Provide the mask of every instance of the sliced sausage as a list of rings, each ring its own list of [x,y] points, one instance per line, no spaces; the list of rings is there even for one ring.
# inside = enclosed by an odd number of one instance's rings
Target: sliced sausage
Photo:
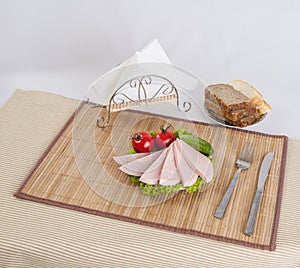
[[[167,150],[168,149],[165,149],[160,151],[159,150],[160,154],[153,162],[145,172],[141,175],[140,180],[141,181],[148,184],[158,184],[161,173],[162,168],[165,161]]]
[[[183,155],[177,147],[178,146],[174,146],[174,149],[175,161],[178,172],[180,175],[183,186],[187,187],[192,185],[197,181],[198,175],[194,170],[195,169],[192,169],[183,156]]]
[[[186,161],[192,169],[196,171],[199,176],[207,182],[211,181],[213,177],[213,166],[210,160],[204,155],[200,152],[196,150],[185,142],[181,140],[177,139],[176,138],[176,143],[175,145]]]
[[[149,154],[143,157],[134,160],[130,162],[129,162],[122,166],[123,167],[126,169],[128,169],[136,172],[140,172],[142,173],[146,171],[160,154],[161,154],[161,151],[157,151]]]
[[[166,186],[175,185],[181,182],[181,178],[178,172],[175,161],[174,152],[174,141],[168,148],[164,164],[163,163],[162,171],[161,171],[159,183],[162,185]]]
[[[118,156],[114,156],[113,158],[118,164],[123,165],[124,165],[130,162],[141,158],[150,154],[151,153],[138,153],[134,154],[131,154]]]

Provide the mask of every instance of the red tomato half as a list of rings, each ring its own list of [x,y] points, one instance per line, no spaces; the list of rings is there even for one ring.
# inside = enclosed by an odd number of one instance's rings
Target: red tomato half
[[[146,132],[138,132],[134,134],[132,138],[132,145],[135,151],[139,153],[150,152],[151,152],[154,146],[154,141],[150,133]]]
[[[154,143],[156,148],[159,149],[163,149],[168,147],[176,138],[176,137],[173,132],[163,128],[161,128],[161,129],[155,136]]]

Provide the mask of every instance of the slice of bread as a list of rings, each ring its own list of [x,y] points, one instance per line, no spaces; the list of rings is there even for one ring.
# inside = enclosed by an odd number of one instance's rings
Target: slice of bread
[[[214,117],[218,119],[233,125],[241,127],[245,127],[254,123],[258,121],[260,117],[255,105],[251,101],[251,99],[238,90],[234,89],[231,85],[225,84],[217,84],[208,86],[205,90],[205,102],[204,104],[209,113]]]
[[[251,108],[253,106],[250,102],[248,97],[247,97],[239,91],[234,89],[231,85],[223,84],[216,84],[214,85],[209,85],[205,90],[205,98],[219,105],[221,109],[222,109],[227,112],[228,110],[228,112],[236,110],[245,109]]]
[[[234,80],[227,83],[232,86],[235,89],[239,91],[243,94],[248,97],[254,106],[255,106],[261,116],[262,115],[268,113],[272,109],[270,105],[265,101],[261,93],[252,86],[246,82],[241,80]]]
[[[248,109],[242,109],[231,111],[225,111],[217,104],[207,99],[205,99],[205,107],[216,117],[220,119],[221,118],[226,118],[232,122],[234,122],[246,117],[256,114],[259,115],[257,112],[256,108],[254,106]]]
[[[235,126],[241,127],[241,128],[249,126],[255,123],[260,120],[260,116],[258,113],[241,118],[238,119],[233,121],[228,118],[224,118],[224,116],[220,114],[215,112],[215,110],[212,110],[208,109],[209,113],[218,120],[227,124]]]

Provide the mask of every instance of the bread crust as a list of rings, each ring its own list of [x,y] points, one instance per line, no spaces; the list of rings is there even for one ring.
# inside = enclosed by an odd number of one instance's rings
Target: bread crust
[[[243,128],[251,125],[259,121],[261,117],[258,113],[242,118],[239,119],[235,121],[233,121],[227,118],[224,118],[224,116],[217,113],[213,110],[206,109],[208,110],[208,111],[211,115],[212,116],[218,120],[223,122],[226,124],[236,126]]]
[[[219,117],[227,118],[228,119],[234,122],[238,120],[249,116],[255,114],[257,114],[257,111],[255,107],[253,106],[250,107],[250,109],[242,109],[230,111],[222,109],[218,104],[214,103],[207,99],[205,101],[205,106],[207,110],[214,111],[214,113],[219,115]]]
[[[224,84],[216,84],[208,86],[205,90],[205,101],[204,105],[211,115],[216,118],[223,121],[235,126],[244,127],[251,125],[256,122],[260,119],[260,115],[258,111],[249,98],[239,91],[235,89],[230,85]]]

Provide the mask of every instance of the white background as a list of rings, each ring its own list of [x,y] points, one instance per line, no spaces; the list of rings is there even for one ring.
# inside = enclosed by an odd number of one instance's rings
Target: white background
[[[0,0],[0,107],[16,88],[42,90],[80,99],[91,83],[101,75],[126,59],[153,39],[157,38],[173,63],[186,69],[198,76],[208,84],[225,82],[235,79],[241,79],[247,81],[259,89],[274,109],[262,123],[249,129],[277,134],[285,134],[291,137],[300,138],[298,111],[300,96],[299,90],[300,82],[299,74],[300,70],[300,1],[295,0],[279,1],[208,1],[186,0],[182,1],[160,0],[106,0]]]

